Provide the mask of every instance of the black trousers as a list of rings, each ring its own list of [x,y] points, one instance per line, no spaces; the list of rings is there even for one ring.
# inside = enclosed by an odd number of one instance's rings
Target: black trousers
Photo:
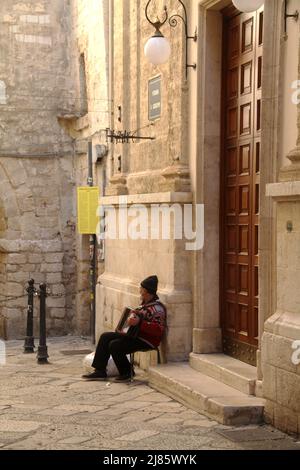
[[[131,366],[126,356],[128,354],[140,351],[148,351],[153,349],[143,341],[137,338],[132,338],[128,336],[113,332],[102,334],[100,338],[97,346],[93,363],[92,362],[92,367],[100,371],[106,371],[107,364],[111,355],[121,375],[129,375],[131,371]]]

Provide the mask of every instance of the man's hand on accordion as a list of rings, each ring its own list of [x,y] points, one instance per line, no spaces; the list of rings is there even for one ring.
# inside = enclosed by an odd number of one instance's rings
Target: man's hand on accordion
[[[140,316],[134,311],[133,310],[128,318],[127,322],[129,326],[137,326],[140,321]]]

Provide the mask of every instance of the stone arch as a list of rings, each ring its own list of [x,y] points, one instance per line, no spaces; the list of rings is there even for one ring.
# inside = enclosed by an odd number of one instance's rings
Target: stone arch
[[[71,168],[71,159],[44,158],[4,157],[0,158],[0,199],[2,206],[2,220],[3,230],[0,234],[0,250],[3,275],[0,287],[1,300],[0,319],[2,323],[2,335],[8,339],[23,338],[26,332],[27,300],[25,290],[31,277],[37,285],[45,281],[49,289],[55,295],[62,295],[62,297],[47,299],[47,333],[59,335],[71,331],[74,327],[76,318],[75,301],[73,296],[76,286],[74,238],[71,212],[72,208],[73,185],[72,180],[64,177]],[[35,308],[35,335],[38,331],[38,308]]]
[[[23,330],[24,303],[25,299],[15,302],[15,300],[9,302],[7,297],[17,297],[24,292],[24,287],[20,285],[20,280],[19,266],[17,264],[24,255],[20,254],[20,246],[19,242],[22,233],[21,220],[22,212],[20,209],[18,196],[19,186],[26,182],[25,172],[23,163],[19,159],[9,158],[1,158],[0,161],[0,338],[9,339],[10,335],[10,330]]]

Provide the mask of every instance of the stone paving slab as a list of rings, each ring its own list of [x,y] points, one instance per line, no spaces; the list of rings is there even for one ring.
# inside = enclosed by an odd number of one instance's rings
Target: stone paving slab
[[[150,412],[144,411],[137,411],[139,412],[133,411],[135,412],[128,413],[120,419],[120,421],[131,422],[135,422],[137,421],[144,422],[154,418],[156,418],[162,415],[162,413],[157,413],[149,411]]]
[[[151,431],[145,430],[143,431],[138,431],[127,434],[124,434],[124,435],[117,438],[116,439],[116,440],[120,440],[123,442],[135,442],[140,441],[144,439],[147,439],[154,436],[159,434],[159,432],[157,431]]]
[[[220,425],[149,387],[146,374],[139,370],[133,384],[119,384],[111,381],[103,382],[86,382],[81,378],[83,357],[82,350],[94,349],[88,340],[71,336],[49,339],[48,348],[51,363],[45,366],[37,365],[36,355],[23,355],[23,341],[7,342],[7,366],[0,368],[0,449],[57,450],[151,450],[258,449],[300,449],[300,443],[283,433],[279,433],[269,426],[252,426],[247,428],[250,437],[248,440],[243,427],[239,429]],[[269,439],[270,433],[277,438]],[[65,351],[71,351],[66,356]],[[235,436],[245,436],[239,439]]]
[[[31,421],[15,420],[1,420],[0,422],[0,426],[1,432],[28,432],[37,430],[41,425],[41,423]]]
[[[284,439],[285,435],[281,432],[277,430],[270,429],[263,427],[259,428],[255,428],[249,427],[251,428],[242,428],[234,430],[230,429],[217,430],[218,433],[227,438],[235,442],[263,441],[274,440],[280,440]]]
[[[189,427],[193,427],[208,428],[214,427],[219,424],[218,423],[213,421],[205,420],[200,420],[202,421],[196,420],[188,420],[183,422],[183,426]]]
[[[27,438],[28,434],[28,433],[17,432],[1,431],[0,432],[0,442],[4,443],[3,444],[3,446],[5,446],[10,443],[14,443],[14,442],[22,440]]]

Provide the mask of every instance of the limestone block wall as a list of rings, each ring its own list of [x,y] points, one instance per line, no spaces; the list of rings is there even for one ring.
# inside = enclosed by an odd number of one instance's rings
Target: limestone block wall
[[[152,136],[155,140],[137,140],[128,144],[116,143],[110,145],[111,171],[109,181],[102,204],[112,204],[118,213],[120,195],[128,195],[131,204],[145,204],[149,210],[150,203],[172,205],[174,200],[181,204],[192,201],[188,160],[187,128],[188,124],[188,85],[185,79],[183,32],[180,25],[174,31],[167,23],[164,27],[163,32],[171,42],[172,52],[169,62],[157,68],[147,62],[143,50],[146,42],[155,32],[144,16],[146,0],[114,0],[110,18],[111,38],[110,47],[113,51],[110,68],[112,108],[110,127],[116,131],[134,131],[137,137]],[[160,280],[159,295],[168,308],[168,318],[169,328],[167,344],[164,345],[164,352],[169,360],[186,360],[192,349],[192,302],[190,276],[191,260],[190,255],[179,240],[175,241],[171,236],[169,240],[135,240],[119,238],[105,241],[105,266],[103,274],[98,278],[97,293],[97,337],[104,331],[115,327],[125,306],[139,305],[139,287],[141,280],[150,275],[157,274]],[[154,122],[150,122],[148,116],[148,81],[157,75],[161,75],[162,111],[161,118]],[[164,2],[157,1],[150,13],[152,18],[163,13]],[[140,364],[146,368],[149,363],[149,357]],[[171,4],[170,13],[174,10]]]
[[[49,152],[60,149],[65,142],[69,142],[57,121],[57,114],[64,112],[70,112],[75,109],[76,99],[70,50],[72,44],[71,25],[72,20],[70,3],[66,0],[40,1],[31,0],[27,1],[3,0],[0,6],[0,80],[2,84],[1,122],[0,131],[1,153],[15,151],[29,153],[35,149],[40,152],[42,148]]]
[[[96,145],[106,146],[106,136],[105,129],[109,127],[111,103],[108,96],[108,29],[109,25],[108,16],[108,0],[77,0],[72,2],[72,32],[74,39],[74,46],[72,50],[72,62],[76,70],[77,81],[76,96],[77,112],[71,120],[66,120],[63,124],[69,135],[74,139],[76,148],[76,159],[74,163],[75,179],[76,186],[86,186],[88,179],[88,141],[92,141],[93,157],[93,175],[94,185],[98,186],[102,196],[108,176],[110,157],[106,155],[97,163]],[[90,296],[89,273],[90,267],[89,236],[76,233],[76,250],[77,264],[76,268],[77,282],[76,308],[77,312],[77,329],[85,334],[90,334]],[[98,269],[99,274],[103,269],[103,264],[99,262]]]
[[[299,168],[300,156],[300,109],[286,92],[291,83],[299,77],[299,23],[288,24],[288,33],[284,42],[279,43],[280,38],[278,32],[281,26],[282,2],[270,2],[269,8],[270,20],[274,9],[273,22],[269,21],[266,26],[265,35],[267,39],[265,55],[267,62],[264,87],[268,95],[263,103],[264,115],[266,121],[265,128],[270,127],[264,141],[269,143],[262,148],[262,154],[272,156],[265,159],[265,170],[270,165],[269,172],[273,173],[272,181],[279,181],[266,185],[266,194],[270,202],[264,202],[263,213],[267,215],[266,209],[268,204],[274,207],[274,229],[272,233],[273,219],[265,218],[261,221],[265,225],[260,242],[264,280],[261,284],[263,333],[261,343],[261,360],[263,380],[263,394],[266,399],[266,419],[283,431],[300,434],[300,371],[298,343],[300,339],[300,305],[299,286],[300,264],[300,176]],[[272,251],[267,271],[265,254],[271,247]],[[290,51],[291,44],[296,51],[296,58],[291,56]],[[274,103],[272,108],[272,93],[274,97]],[[291,2],[291,7],[295,6],[296,2]],[[272,47],[272,54],[267,53]],[[276,238],[273,244],[272,235]],[[295,140],[297,145],[293,148]]]
[[[105,272],[100,276],[97,291],[97,336],[107,330],[115,329],[125,306],[135,307],[140,304],[139,288],[141,280],[156,273],[159,279],[159,289],[158,294],[162,302],[166,305],[168,314],[168,330],[167,337],[162,349],[164,358],[172,361],[187,360],[192,348],[192,299],[189,272],[191,252],[186,251],[185,240],[175,240],[173,231],[171,230],[169,239],[164,240],[160,235],[158,240],[150,239],[123,239],[118,238],[105,240]],[[122,200],[117,197],[106,197],[101,201],[109,206],[113,204],[116,212],[117,226],[117,232],[120,226],[118,221],[120,208],[115,202]],[[138,199],[140,204],[147,197],[144,195],[132,196],[130,200]],[[144,201],[145,206],[148,210],[149,231],[151,226],[150,211],[151,206]],[[141,365],[145,368],[149,363],[149,359]],[[133,222],[129,213],[127,223]],[[155,194],[157,201],[163,196]],[[133,206],[129,202],[128,211]]]
[[[5,327],[5,323],[4,319],[2,315],[2,310],[5,306],[5,299],[4,295],[5,289],[4,291],[6,280],[6,254],[0,250],[0,337],[3,338],[6,336]],[[3,204],[0,203],[0,228],[1,232],[5,231],[7,226]]]
[[[77,67],[81,67],[81,73],[78,94],[79,101],[86,99],[82,114],[86,114],[86,128],[78,129],[81,138],[86,136],[93,137],[94,143],[96,143],[94,133],[99,132],[107,127],[109,115],[108,82],[108,0],[77,0],[74,4],[73,12],[74,16],[73,28],[76,41],[73,56],[73,60]],[[84,64],[80,63],[84,59]],[[84,65],[85,70],[82,69]]]
[[[1,291],[0,300],[0,338],[4,338],[7,336],[6,333],[6,323],[5,318],[4,318],[2,313],[5,306],[6,305],[5,296],[4,291],[5,293],[6,275],[6,254],[4,253],[0,250],[0,293]]]
[[[293,183],[280,183],[269,186],[269,194],[273,196],[277,202],[277,311],[266,321],[262,342],[263,395],[266,400],[266,419],[284,432],[300,433],[300,373],[299,354],[296,353],[295,342],[300,340],[300,298],[299,289],[300,267],[300,213],[299,182],[296,182],[293,189]],[[288,229],[288,223],[292,224],[291,230]]]
[[[46,282],[52,295],[47,299],[48,315],[48,329],[50,334],[64,334],[76,329],[76,273],[74,183],[74,143],[58,120],[58,116],[77,112],[77,75],[72,59],[73,38],[71,1],[65,0],[42,1],[30,0],[24,1],[3,0],[0,5],[0,211],[1,295],[19,297],[24,291],[24,286],[31,276],[37,283]],[[26,304],[24,298],[2,302],[0,313],[2,335],[11,338],[23,336],[25,332],[25,316]]]
[[[114,79],[112,89],[114,108],[112,127],[117,131],[136,131],[137,136],[151,136],[156,138],[152,141],[140,140],[130,144],[115,144],[113,151],[113,178],[106,194],[139,194],[154,193],[170,190],[176,172],[178,168],[186,170],[188,165],[188,147],[187,132],[188,118],[187,114],[188,104],[188,86],[185,79],[184,58],[184,43],[180,24],[174,31],[167,22],[162,31],[170,41],[172,48],[172,53],[169,62],[160,66],[154,66],[148,62],[144,55],[144,45],[154,32],[153,28],[147,21],[144,13],[146,4],[145,0],[129,0],[125,2],[117,0],[114,3],[114,11],[112,24],[113,32],[113,53],[112,66]],[[161,74],[162,111],[160,120],[150,122],[148,118],[148,83],[150,79]],[[162,14],[164,2],[154,2],[150,13],[152,18]],[[184,187],[173,189],[179,191],[189,191],[189,181]],[[121,106],[121,113],[117,110]]]
[[[7,339],[24,335],[26,320],[26,298],[5,301],[7,298],[24,296],[24,289],[29,279],[34,278],[37,286],[44,281],[47,285],[51,294],[47,300],[48,314],[49,318],[48,325],[49,334],[63,334],[74,330],[76,323],[75,299],[76,291],[76,266],[74,241],[73,184],[69,174],[71,158],[66,162],[54,159],[50,161],[39,160],[29,161],[24,158],[20,161],[14,158],[1,158],[0,159],[0,198],[4,208],[3,215],[4,225],[0,235],[1,271],[1,294],[0,303],[3,327],[6,331]],[[16,163],[19,167],[15,173]]]

